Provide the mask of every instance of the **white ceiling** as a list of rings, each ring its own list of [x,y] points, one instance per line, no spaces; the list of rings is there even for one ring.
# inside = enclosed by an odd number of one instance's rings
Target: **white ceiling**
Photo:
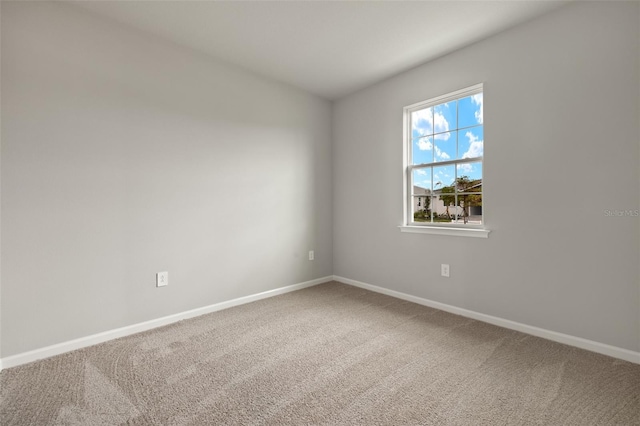
[[[329,99],[335,99],[408,69],[465,46],[557,8],[566,3],[558,1],[477,1],[354,1],[350,2],[336,1],[313,2],[237,1],[86,1],[73,3],[99,14],[252,71],[296,86]]]

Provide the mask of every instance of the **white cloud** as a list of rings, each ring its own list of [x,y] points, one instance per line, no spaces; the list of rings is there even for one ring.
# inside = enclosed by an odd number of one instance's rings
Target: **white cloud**
[[[474,95],[472,97],[472,102],[477,105],[479,106],[479,110],[475,112],[475,117],[479,124],[483,124],[483,95],[484,94],[481,93]]]
[[[451,159],[450,158],[450,156],[445,152],[441,150],[436,146],[435,145],[435,150],[436,156],[443,160]]]
[[[433,126],[432,108],[428,108],[422,110],[416,111],[411,114],[412,130],[417,131],[419,135],[423,136],[431,133]]]
[[[416,143],[419,149],[422,150],[431,150],[433,146],[433,145],[431,142],[430,138],[425,138],[421,139]]]
[[[429,134],[433,131],[435,133],[448,132],[450,128],[449,124],[443,114],[438,112],[434,113],[433,112],[432,108],[425,109],[413,112],[411,117],[412,123],[412,130],[416,131],[419,135],[424,136]],[[435,136],[436,139],[447,140],[449,139],[450,135],[449,133],[446,133]]]
[[[415,170],[417,174],[422,175],[427,175],[427,172],[425,170],[421,169],[417,169]]]
[[[465,135],[469,140],[470,145],[468,150],[463,154],[462,158],[470,158],[481,157],[483,154],[483,141],[478,139],[479,138],[469,131],[467,131]]]
[[[462,163],[464,164],[459,164],[457,165],[457,169],[464,172],[469,173],[473,171],[473,167],[472,164],[466,163]]]
[[[449,124],[443,114],[436,112],[434,115],[434,129],[435,129],[434,133],[447,132],[449,131]],[[448,140],[450,136],[450,133],[444,133],[435,136],[436,139]]]

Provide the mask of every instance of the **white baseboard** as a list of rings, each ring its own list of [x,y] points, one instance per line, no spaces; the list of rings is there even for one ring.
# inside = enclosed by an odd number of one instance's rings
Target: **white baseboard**
[[[597,342],[520,323],[484,314],[411,295],[338,276],[334,276],[333,280],[346,284],[362,288],[390,296],[466,317],[543,338],[553,341],[576,347],[638,364],[640,364],[640,352],[633,351]]]
[[[231,300],[140,323],[80,338],[0,359],[0,371],[5,368],[9,368],[101,343],[114,339],[142,332],[190,318],[290,292],[320,284],[333,280],[372,291],[477,320],[583,349],[640,364],[640,353],[617,347],[516,322],[468,310],[358,281],[338,276],[328,276],[313,280]]]
[[[183,320],[263,299],[283,294],[331,281],[334,277],[329,276],[275,289],[191,310],[128,326],[80,338],[34,350],[0,359],[0,371],[4,368],[10,368],[53,356],[105,342],[114,339],[127,336],[170,324]]]

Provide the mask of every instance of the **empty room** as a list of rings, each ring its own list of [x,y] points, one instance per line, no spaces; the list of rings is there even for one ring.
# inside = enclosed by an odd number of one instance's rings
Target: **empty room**
[[[9,1],[0,4],[0,425],[640,425],[640,1]]]

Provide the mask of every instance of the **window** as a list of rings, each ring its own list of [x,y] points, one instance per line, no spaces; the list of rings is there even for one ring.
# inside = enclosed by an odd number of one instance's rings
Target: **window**
[[[483,114],[483,86],[480,84],[416,104],[404,108],[405,128],[404,140],[405,148],[405,227],[416,228],[446,228],[454,231],[467,229],[483,231],[483,153],[484,149]],[[488,230],[480,235],[486,237]]]

